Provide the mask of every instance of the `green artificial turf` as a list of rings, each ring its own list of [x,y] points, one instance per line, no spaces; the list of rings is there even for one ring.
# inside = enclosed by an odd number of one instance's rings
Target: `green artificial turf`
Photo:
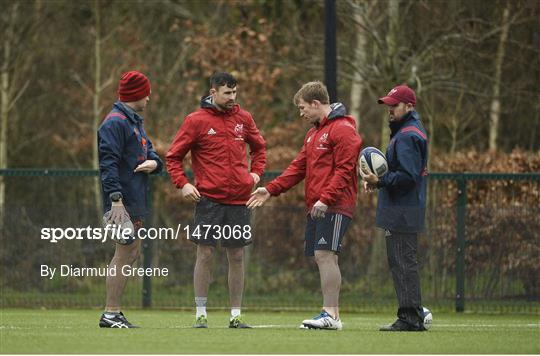
[[[133,354],[155,353],[162,354],[172,353],[273,354],[342,354],[346,353],[391,354],[397,353],[416,354],[515,354],[540,353],[540,318],[536,315],[497,315],[438,313],[434,310],[434,324],[429,332],[417,333],[387,333],[378,331],[379,326],[394,321],[391,313],[342,314],[344,329],[340,331],[308,330],[297,329],[301,321],[314,315],[297,312],[244,312],[244,319],[255,327],[248,330],[228,329],[228,313],[224,311],[209,311],[209,329],[191,329],[194,318],[193,312],[173,310],[126,310],[125,314],[132,323],[140,325],[141,329],[98,329],[99,310],[63,310],[3,309],[0,313],[0,353],[8,353]]]

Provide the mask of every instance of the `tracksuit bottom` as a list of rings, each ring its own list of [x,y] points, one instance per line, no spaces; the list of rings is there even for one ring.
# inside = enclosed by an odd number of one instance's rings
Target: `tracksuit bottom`
[[[417,233],[405,233],[390,231],[386,230],[386,245],[388,262],[392,274],[394,286],[398,301],[398,308],[397,317],[403,321],[415,327],[423,326],[423,310],[421,302],[421,298],[420,281],[418,272],[417,251]]]

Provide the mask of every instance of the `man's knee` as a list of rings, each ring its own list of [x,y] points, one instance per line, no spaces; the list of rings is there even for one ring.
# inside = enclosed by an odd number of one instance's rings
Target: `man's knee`
[[[197,261],[204,264],[207,264],[211,262],[213,258],[215,248],[212,246],[207,246],[199,245],[197,248]]]
[[[128,245],[117,245],[115,252],[115,258],[123,264],[132,265],[138,259],[140,252],[140,243],[141,242],[137,241],[132,244]]]
[[[315,261],[318,265],[335,264],[337,264],[337,256],[334,251],[322,250],[316,250],[314,255]]]
[[[228,248],[227,250],[227,254],[228,260],[230,264],[239,264],[243,263],[244,259],[244,249],[242,248]]]

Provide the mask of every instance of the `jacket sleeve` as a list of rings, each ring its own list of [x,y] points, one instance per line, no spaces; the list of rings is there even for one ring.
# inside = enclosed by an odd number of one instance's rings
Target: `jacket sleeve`
[[[194,144],[196,139],[196,130],[191,118],[188,115],[180,127],[166,155],[166,165],[172,181],[176,187],[181,188],[189,182],[185,174],[183,167],[183,160],[187,153],[190,151]]]
[[[250,148],[251,168],[251,172],[257,174],[260,178],[263,174],[266,166],[266,144],[264,139],[260,133],[251,115],[249,115],[248,119],[248,123],[246,126],[247,135],[246,136],[247,142]]]
[[[335,204],[339,199],[340,195],[345,194],[347,190],[346,187],[351,184],[351,174],[357,175],[357,170],[358,158],[362,142],[360,137],[352,125],[341,125],[335,128],[332,136],[334,155],[334,171],[329,183],[321,193],[319,200],[326,205],[331,206]]]
[[[306,170],[306,152],[305,143],[301,150],[297,156],[280,176],[275,179],[269,183],[266,187],[269,193],[273,196],[277,196],[280,194],[285,192],[300,182],[305,178]]]
[[[408,190],[413,188],[418,180],[420,179],[423,171],[422,162],[421,142],[419,138],[411,133],[398,138],[395,144],[395,152],[397,159],[397,169],[390,171],[379,179],[378,188],[385,187],[390,190],[401,189]]]
[[[122,188],[120,183],[119,172],[119,166],[125,141],[125,134],[122,122],[111,118],[104,122],[98,130],[98,140],[99,162],[100,176],[104,192],[108,195],[114,192],[121,192]]]
[[[148,159],[153,160],[155,160],[158,164],[156,169],[155,170],[150,173],[152,174],[156,174],[161,172],[163,168],[163,162],[157,153],[154,149],[151,141],[148,138]]]

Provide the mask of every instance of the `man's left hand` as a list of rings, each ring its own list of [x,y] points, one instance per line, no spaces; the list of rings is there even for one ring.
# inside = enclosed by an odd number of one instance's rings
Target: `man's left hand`
[[[145,161],[139,165],[138,165],[134,171],[136,173],[138,172],[149,173],[153,172],[157,167],[158,166],[157,161],[153,160],[147,160]]]
[[[310,212],[312,219],[324,218],[328,207],[327,205],[323,203],[320,200],[315,203]]]

